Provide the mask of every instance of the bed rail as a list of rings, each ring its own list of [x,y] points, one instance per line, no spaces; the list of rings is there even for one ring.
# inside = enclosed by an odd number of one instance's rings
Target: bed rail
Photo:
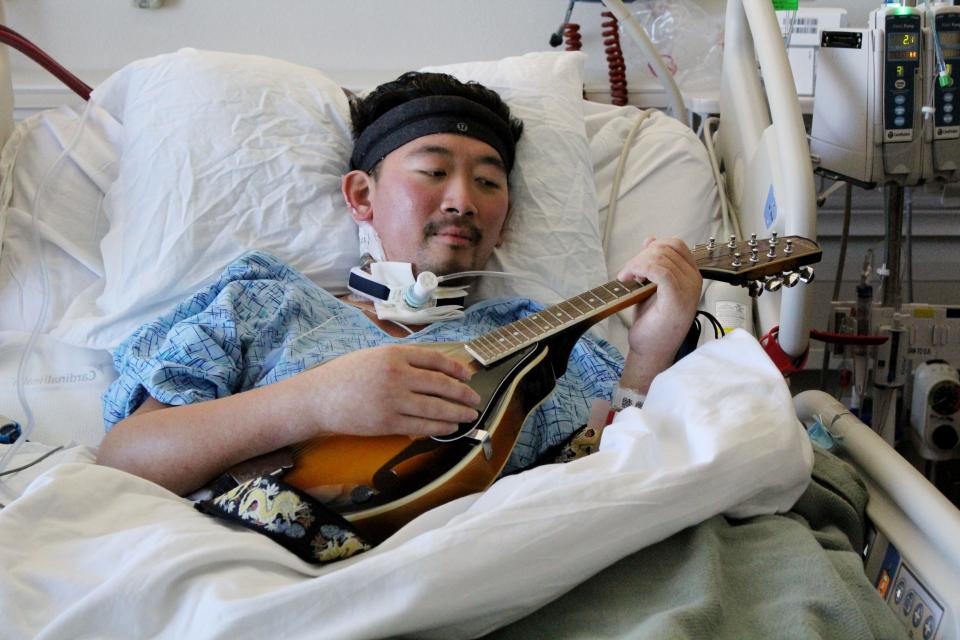
[[[960,512],[921,474],[879,436],[833,397],[821,391],[812,390],[800,393],[793,399],[799,420],[810,423],[818,417],[860,471],[870,492],[867,513],[874,525],[894,544],[903,559],[934,594],[946,611],[936,638],[960,640]]]
[[[720,98],[721,122],[718,137],[728,192],[737,211],[743,232],[765,236],[773,232],[816,239],[816,192],[800,106],[776,15],[769,0],[729,0],[726,8],[723,67]],[[809,293],[805,287],[794,287],[776,295],[763,295],[757,302],[759,336],[764,334],[779,324],[778,342],[787,355],[798,357],[806,351],[809,340]]]

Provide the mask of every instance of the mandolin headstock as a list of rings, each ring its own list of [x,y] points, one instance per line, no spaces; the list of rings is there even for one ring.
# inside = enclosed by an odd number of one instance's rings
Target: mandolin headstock
[[[738,240],[732,235],[727,242],[717,242],[713,237],[705,244],[699,244],[694,247],[693,252],[702,274],[707,278],[747,287],[752,296],[759,296],[764,290],[775,291],[783,286],[792,287],[799,283],[807,283],[813,280],[813,269],[809,266],[821,260],[822,250],[816,242],[800,236],[779,237],[775,232],[768,239],[757,239],[754,233],[749,240]]]

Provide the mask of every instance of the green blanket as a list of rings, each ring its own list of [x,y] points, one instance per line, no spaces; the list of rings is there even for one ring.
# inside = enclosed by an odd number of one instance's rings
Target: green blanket
[[[837,457],[817,449],[812,482],[790,513],[738,520],[717,516],[617,562],[562,597],[529,616],[486,637],[499,639],[564,638],[746,639],[833,638],[848,640],[863,638],[906,638],[906,631],[867,580],[859,553],[863,546],[866,490],[855,470]]]

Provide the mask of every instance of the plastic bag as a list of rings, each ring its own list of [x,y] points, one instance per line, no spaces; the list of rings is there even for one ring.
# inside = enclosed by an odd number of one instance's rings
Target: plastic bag
[[[661,53],[665,66],[673,74],[681,90],[719,90],[722,61],[724,13],[722,3],[712,9],[692,0],[649,0],[635,3],[634,15],[646,30],[652,42]],[[638,46],[626,32],[621,38],[623,52],[628,64],[643,65],[655,76]]]

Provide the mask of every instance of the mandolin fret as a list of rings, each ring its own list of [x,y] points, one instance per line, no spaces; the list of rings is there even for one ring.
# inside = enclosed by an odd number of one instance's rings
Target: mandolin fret
[[[513,322],[467,342],[466,347],[469,352],[482,363],[487,365],[575,324],[592,317],[616,304],[642,287],[641,282],[622,283],[615,280],[568,299],[550,306],[541,311]]]

